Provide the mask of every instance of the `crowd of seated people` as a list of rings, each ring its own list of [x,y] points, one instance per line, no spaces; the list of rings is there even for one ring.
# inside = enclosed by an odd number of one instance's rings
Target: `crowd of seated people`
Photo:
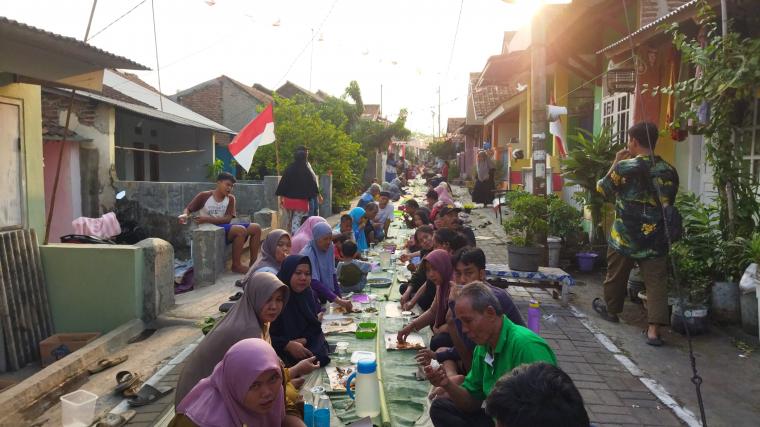
[[[177,386],[173,426],[304,426],[300,389],[308,374],[331,363],[329,346],[322,329],[323,304],[330,302],[351,311],[351,301],[344,295],[364,290],[372,265],[364,256],[370,245],[385,239],[394,216],[393,194],[374,184],[360,199],[358,205],[342,215],[333,229],[319,216],[307,217],[292,236],[284,230],[270,230],[242,281],[243,295],[224,318],[212,329],[187,360]],[[428,192],[428,207],[410,199],[400,205],[405,225],[414,230],[400,257],[412,274],[400,287],[402,310],[420,309],[423,313],[403,327],[395,337],[401,342],[426,327],[431,329],[430,346],[413,355],[431,385],[430,419],[435,426],[589,426],[582,398],[568,376],[558,368],[554,352],[541,337],[526,328],[523,317],[507,291],[486,283],[486,254],[476,246],[475,233],[460,220],[460,211],[448,184],[442,181]]]

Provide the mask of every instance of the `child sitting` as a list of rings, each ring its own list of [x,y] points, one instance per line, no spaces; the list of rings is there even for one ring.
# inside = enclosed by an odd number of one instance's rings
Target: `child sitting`
[[[367,273],[371,271],[371,263],[359,260],[359,255],[356,243],[352,241],[344,241],[341,246],[342,257],[338,264],[336,273],[342,293],[353,292],[360,292],[365,286],[367,282]]]
[[[353,240],[353,234],[352,225],[353,221],[350,215],[346,214],[341,216],[339,224],[333,229],[333,241],[335,249],[335,257],[337,261],[343,258],[342,249],[342,244],[346,241]]]

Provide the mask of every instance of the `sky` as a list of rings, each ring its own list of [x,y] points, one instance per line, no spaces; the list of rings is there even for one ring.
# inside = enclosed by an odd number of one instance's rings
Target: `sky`
[[[256,82],[274,90],[287,80],[314,91],[321,90],[340,97],[351,80],[358,80],[365,104],[380,103],[382,90],[383,113],[393,121],[402,107],[409,111],[407,125],[411,130],[427,134],[438,133],[438,91],[440,86],[441,125],[445,134],[446,118],[465,116],[469,72],[482,70],[488,57],[500,53],[504,31],[514,30],[529,22],[539,0],[519,0],[517,6],[498,0],[204,0],[98,0],[88,42],[98,47],[150,67],[152,71],[136,72],[144,80],[158,88],[151,2],[155,8],[156,31],[162,93],[170,95],[223,74],[250,85]],[[83,39],[93,0],[0,0],[0,15],[59,34]],[[108,25],[135,6],[132,12],[103,30]]]

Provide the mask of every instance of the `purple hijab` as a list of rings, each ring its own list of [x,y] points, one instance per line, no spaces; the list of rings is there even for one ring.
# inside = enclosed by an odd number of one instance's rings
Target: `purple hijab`
[[[282,371],[279,358],[272,347],[265,341],[255,338],[240,341],[229,349],[222,360],[216,366],[211,376],[201,380],[183,400],[177,408],[177,413],[183,414],[196,424],[205,427],[249,426],[253,427],[280,426],[285,417],[284,389],[280,388],[272,406],[267,414],[256,414],[244,407],[243,402],[251,386],[263,373],[273,370]]]
[[[315,225],[319,223],[324,223],[328,222],[324,218],[317,216],[308,217],[292,237],[291,242],[291,254],[299,254],[303,249],[312,239],[312,230]]]
[[[450,291],[450,283],[453,272],[451,257],[447,251],[441,249],[437,249],[429,253],[424,259],[429,265],[441,275],[443,283],[436,289],[437,302],[436,309],[436,315],[434,324],[437,328],[446,322],[446,316],[448,308],[448,303]],[[429,282],[428,286],[433,283]]]

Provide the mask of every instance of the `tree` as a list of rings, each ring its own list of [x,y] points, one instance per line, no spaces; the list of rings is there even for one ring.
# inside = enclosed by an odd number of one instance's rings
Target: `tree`
[[[433,156],[445,160],[449,160],[454,158],[457,154],[455,145],[449,141],[442,139],[436,139],[428,145],[428,152]]]
[[[306,146],[310,153],[310,162],[319,176],[331,172],[333,176],[333,205],[342,208],[347,207],[353,197],[360,190],[360,180],[366,161],[361,151],[361,146],[352,140],[336,122],[343,123],[347,118],[341,118],[338,110],[329,106],[326,108],[314,103],[282,98],[275,96],[275,129],[277,144],[270,144],[259,149],[255,155],[251,169],[256,174],[271,173],[276,170],[275,146],[279,146],[280,164],[279,174],[293,159],[293,154],[297,146]],[[330,120],[323,119],[324,115],[330,116]]]

